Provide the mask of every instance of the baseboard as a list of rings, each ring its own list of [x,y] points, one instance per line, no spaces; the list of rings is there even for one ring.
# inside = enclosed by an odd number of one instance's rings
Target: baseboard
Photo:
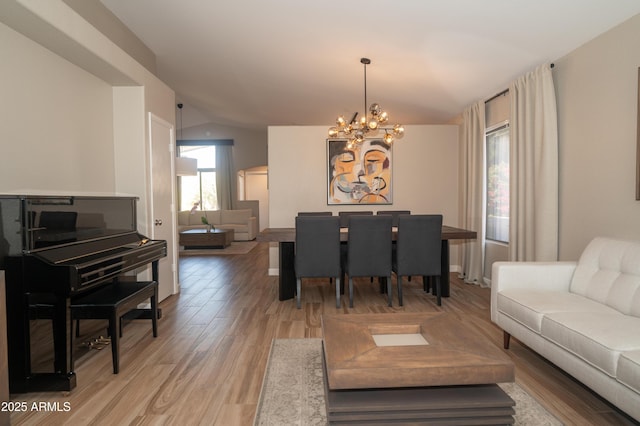
[[[279,268],[269,268],[268,271],[268,275],[271,276],[279,276]]]

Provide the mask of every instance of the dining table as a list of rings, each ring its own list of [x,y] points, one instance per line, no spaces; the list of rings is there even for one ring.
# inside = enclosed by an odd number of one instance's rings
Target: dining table
[[[296,231],[294,226],[289,228],[266,228],[259,232],[255,241],[264,242],[277,242],[279,246],[279,300],[283,301],[294,298],[296,286],[295,263],[295,243]],[[450,291],[449,274],[450,270],[449,241],[454,240],[463,240],[476,239],[477,235],[476,231],[443,225],[442,230],[441,273],[441,297],[450,297]],[[345,244],[348,240],[348,228],[341,228],[341,241]],[[392,235],[393,242],[397,239],[397,228],[393,227]]]

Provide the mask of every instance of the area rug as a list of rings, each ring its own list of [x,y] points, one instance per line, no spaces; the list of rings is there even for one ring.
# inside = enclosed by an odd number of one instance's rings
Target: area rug
[[[259,244],[255,241],[233,241],[228,247],[221,249],[187,249],[181,248],[179,252],[179,256],[201,256],[222,255],[226,255],[247,254]]]
[[[254,422],[254,426],[315,425],[326,425],[326,409],[325,404],[322,365],[322,340],[317,338],[311,339],[277,339],[273,340]],[[563,425],[516,383],[499,384],[516,403],[515,425]]]

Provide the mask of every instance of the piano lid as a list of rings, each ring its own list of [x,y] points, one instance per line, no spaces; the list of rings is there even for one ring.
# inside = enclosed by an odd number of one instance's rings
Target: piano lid
[[[4,269],[4,260],[6,256],[16,256],[68,245],[73,245],[90,241],[137,233],[136,196],[74,196],[0,195],[0,269]]]

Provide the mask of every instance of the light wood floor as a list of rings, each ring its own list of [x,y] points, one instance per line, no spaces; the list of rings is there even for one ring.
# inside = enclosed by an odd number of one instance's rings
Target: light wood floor
[[[489,290],[464,284],[452,275],[451,297],[443,299],[443,307],[436,307],[434,296],[423,294],[419,279],[405,284],[404,307],[388,307],[376,284],[363,280],[356,282],[355,308],[349,310],[344,302],[341,309],[335,309],[334,290],[327,280],[312,280],[305,282],[302,293],[303,308],[299,311],[292,300],[280,302],[277,296],[277,277],[268,277],[268,244],[261,243],[247,255],[195,257],[185,257],[180,260],[181,293],[161,302],[163,316],[159,322],[159,336],[153,339],[148,321],[135,321],[125,326],[121,351],[120,374],[112,374],[110,348],[89,351],[76,361],[77,387],[71,392],[35,393],[12,395],[12,402],[27,402],[27,411],[12,414],[12,424],[39,425],[250,425],[253,421],[271,341],[275,338],[321,337],[320,318],[324,312],[334,314],[414,312],[445,310],[468,322],[489,340],[502,347],[502,333],[489,319]],[[513,339],[508,353],[516,365],[516,381],[567,425],[607,425],[634,424],[630,420],[594,394]],[[83,322],[83,340],[104,332],[101,323]],[[33,403],[49,403],[42,412],[33,410]],[[60,411],[51,411],[58,402]]]

